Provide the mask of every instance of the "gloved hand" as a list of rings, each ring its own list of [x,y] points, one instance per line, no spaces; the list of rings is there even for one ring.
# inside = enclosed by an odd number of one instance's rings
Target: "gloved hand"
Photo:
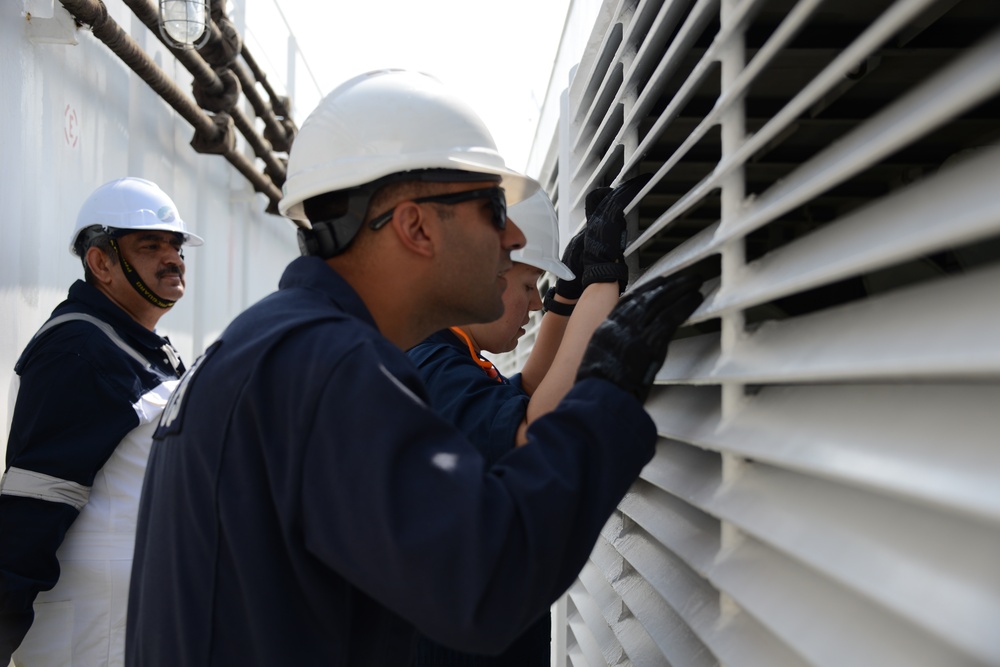
[[[703,280],[692,276],[658,277],[621,298],[606,320],[596,328],[586,349],[577,374],[577,381],[590,377],[604,378],[636,396],[641,402],[645,402],[656,374],[665,361],[668,345],[678,327],[683,324],[704,299],[698,290]]]
[[[628,280],[628,270],[624,260],[624,251],[627,233],[624,209],[651,178],[653,174],[643,174],[624,182],[603,198],[592,215],[588,217],[587,224],[585,229],[583,287],[593,283],[610,282],[618,282],[620,291],[624,290]]]
[[[583,256],[586,225],[568,243],[561,260],[574,274],[574,279],[557,279],[555,286],[555,293],[567,299],[577,299],[582,295],[584,266]],[[589,220],[600,203],[613,189],[609,187],[599,187],[589,192],[585,199],[585,210],[586,220]]]

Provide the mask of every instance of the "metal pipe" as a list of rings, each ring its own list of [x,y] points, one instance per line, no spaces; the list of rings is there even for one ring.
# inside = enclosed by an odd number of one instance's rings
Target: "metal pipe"
[[[92,26],[92,33],[105,44],[199,132],[206,136],[213,137],[218,134],[218,128],[209,116],[187,98],[183,92],[149,57],[127,33],[108,15],[107,8],[101,0],[59,0],[64,7],[81,22]]]
[[[209,94],[218,95],[222,93],[225,86],[218,75],[195,50],[171,49],[174,55],[192,75],[195,79]],[[150,31],[166,46],[171,47],[164,39],[159,30],[159,18],[157,8],[153,3],[146,0],[122,0]]]
[[[276,158],[271,149],[270,143],[255,131],[252,122],[246,114],[238,108],[233,108],[230,112],[236,127],[246,138],[248,142],[254,150],[255,154],[265,162],[266,167],[265,172],[269,175],[276,186],[280,187],[284,183],[286,172],[285,166]]]
[[[244,154],[238,151],[227,151],[224,156],[237,170],[241,172],[254,187],[255,191],[263,193],[270,200],[267,212],[278,215],[277,205],[282,195],[281,191],[267,175],[261,174]],[[304,226],[299,221],[294,221],[296,225]]]
[[[238,62],[234,62],[230,68],[240,81],[244,94],[254,109],[257,116],[261,118],[273,136],[283,138],[288,142],[285,128],[278,120],[272,108],[260,95],[256,89],[256,79],[249,73],[245,67]]]
[[[233,141],[227,141],[227,133],[224,128],[223,115],[211,116],[195,105],[118,24],[108,15],[107,8],[101,0],[60,0],[61,4],[79,21],[92,27],[93,34],[104,43],[163,99],[195,128],[195,143],[213,146],[216,150],[200,152],[215,152],[222,155],[254,186],[255,190],[264,194],[271,200],[268,211],[275,210],[282,194],[269,177],[256,171],[251,162],[241,153],[235,149]]]
[[[256,88],[256,80],[253,74],[236,60],[226,65],[236,75],[241,85],[242,91],[254,110],[256,115],[264,121],[268,133],[287,149],[291,142],[285,127],[277,118],[270,104],[261,97]],[[209,44],[221,41],[225,38],[222,31],[214,20],[209,20],[205,29],[210,30]],[[241,53],[246,59],[248,52],[245,46],[241,44]]]
[[[290,110],[286,108],[284,99],[277,95],[273,88],[267,80],[266,75],[249,52],[244,44],[241,51],[241,55],[253,74],[263,87],[270,97],[271,103],[278,115],[285,118],[290,118]]]
[[[158,12],[154,4],[146,0],[124,0],[125,3],[142,22],[174,55],[191,74],[207,94],[218,96],[224,92],[225,86],[217,72],[194,50],[174,49],[165,41],[159,31],[159,19]],[[257,133],[252,123],[248,121],[243,113],[234,108],[227,111],[232,115],[236,127],[247,140],[257,156],[267,164],[268,172],[278,187],[284,182],[285,168],[274,156],[267,141]],[[243,54],[247,53],[244,47]]]

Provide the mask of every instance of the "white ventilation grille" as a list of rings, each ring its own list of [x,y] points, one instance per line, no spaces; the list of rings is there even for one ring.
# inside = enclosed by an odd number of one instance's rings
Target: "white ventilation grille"
[[[656,175],[632,207],[628,251],[633,285],[656,275],[693,271],[705,276],[707,299],[673,344],[647,406],[661,433],[656,456],[620,506],[556,615],[556,665],[929,666],[1000,665],[1000,3],[995,0],[660,0],[607,2],[564,99],[560,132],[541,179],[573,226],[582,224],[583,198],[592,187],[615,184],[639,172]]]

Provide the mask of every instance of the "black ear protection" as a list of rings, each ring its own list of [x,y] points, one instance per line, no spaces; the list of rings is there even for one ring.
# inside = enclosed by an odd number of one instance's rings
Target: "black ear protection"
[[[316,232],[312,229],[298,228],[297,235],[298,247],[302,256],[319,256],[319,243],[316,237]]]
[[[333,257],[347,249],[361,227],[360,223],[356,224],[348,217],[314,223],[312,229],[299,229],[297,233],[300,253],[305,256],[317,256],[324,260]]]
[[[363,187],[353,189],[345,193],[347,202],[346,213],[337,217],[313,222],[311,230],[300,228],[297,233],[299,249],[302,255],[319,257],[324,260],[336,256],[347,249],[356,236],[362,225],[371,197],[377,188]]]

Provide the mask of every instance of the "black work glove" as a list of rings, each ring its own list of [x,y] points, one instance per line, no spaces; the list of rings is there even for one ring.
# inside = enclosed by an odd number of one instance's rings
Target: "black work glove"
[[[585,229],[583,287],[593,283],[618,282],[620,292],[624,290],[628,280],[628,270],[624,260],[624,255],[627,233],[624,209],[651,178],[653,174],[643,174],[624,182],[603,198],[592,215],[588,217],[587,224]]]
[[[583,289],[582,283],[583,265],[582,260],[585,228],[571,238],[560,260],[574,273],[573,279],[557,279],[554,287],[555,293],[568,299],[576,300],[581,296]]]
[[[606,379],[645,402],[656,374],[664,362],[669,343],[676,331],[704,300],[699,291],[702,279],[691,276],[658,277],[621,298],[605,321],[596,328],[586,349],[577,374],[578,381],[591,376]]]
[[[555,293],[567,299],[577,300],[581,296],[583,289],[583,283],[584,263],[583,259],[586,225],[568,243],[561,260],[574,274],[574,279],[557,279],[555,286]],[[600,187],[589,192],[585,199],[585,210],[586,220],[589,220],[600,203],[613,189],[609,187]]]

